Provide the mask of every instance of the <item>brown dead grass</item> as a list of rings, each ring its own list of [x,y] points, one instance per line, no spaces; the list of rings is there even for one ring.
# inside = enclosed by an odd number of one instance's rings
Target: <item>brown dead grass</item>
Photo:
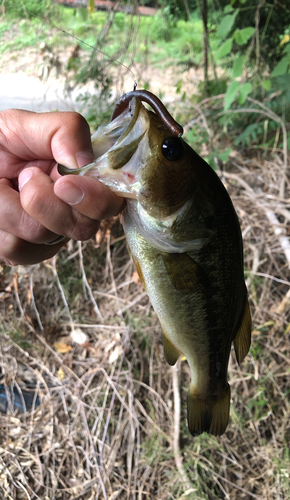
[[[289,289],[290,275],[283,237],[289,235],[290,191],[287,179],[284,196],[280,196],[284,155],[276,150],[267,159],[235,151],[220,174],[230,193],[241,223],[244,240],[246,278],[253,317],[253,338],[250,353],[239,368],[233,356],[230,360],[229,377],[232,392],[231,419],[226,433],[220,438],[204,435],[194,439],[186,429],[186,399],[189,382],[189,371],[185,361],[171,369],[164,360],[159,322],[137,277],[129,256],[119,219],[104,224],[96,239],[84,243],[70,242],[55,259],[29,268],[1,269],[0,310],[1,320],[0,347],[1,383],[30,387],[41,397],[41,405],[33,411],[16,416],[11,409],[6,415],[0,415],[0,499],[75,500],[123,500],[250,499],[267,500],[290,499],[290,452],[289,394],[290,388]],[[192,121],[207,130],[213,147],[217,145],[202,108],[198,107]],[[70,336],[72,331],[85,334],[82,345],[74,342]]]
[[[283,232],[287,235],[289,192],[287,184],[285,199],[279,199],[281,170],[279,153],[273,160],[244,159],[236,151],[222,173],[239,216],[244,237],[246,276],[253,317],[253,338],[251,351],[240,368],[233,357],[230,362],[229,375],[232,392],[231,419],[226,434],[219,439],[204,434],[194,440],[186,429],[186,397],[189,380],[189,372],[185,361],[172,370],[164,361],[160,326],[134,271],[118,219],[109,228],[106,223],[97,239],[81,244],[72,241],[55,259],[30,268],[2,269],[1,313],[2,317],[1,360],[6,383],[15,380],[21,386],[32,384],[43,401],[36,410],[18,416],[11,413],[0,416],[0,481],[3,498],[12,499],[156,499],[202,498],[217,499],[290,499],[289,480],[289,444],[290,434],[289,411],[290,367],[289,318],[289,266],[280,240],[267,216],[268,211],[275,213]],[[70,332],[78,328],[87,335],[81,346],[71,341]],[[180,418],[180,434],[176,424]]]

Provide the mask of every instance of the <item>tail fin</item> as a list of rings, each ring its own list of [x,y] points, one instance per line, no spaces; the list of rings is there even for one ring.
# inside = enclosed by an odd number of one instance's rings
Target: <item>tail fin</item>
[[[194,437],[204,432],[207,432],[214,435],[222,435],[225,431],[229,421],[230,399],[230,387],[227,383],[224,389],[218,396],[210,396],[206,399],[202,399],[195,395],[194,387],[191,384],[188,396],[188,427],[190,432]]]

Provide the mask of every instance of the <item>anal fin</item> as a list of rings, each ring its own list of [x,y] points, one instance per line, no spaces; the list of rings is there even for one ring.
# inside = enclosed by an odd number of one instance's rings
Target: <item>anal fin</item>
[[[246,296],[244,309],[241,323],[236,335],[233,341],[236,357],[239,364],[243,361],[249,350],[251,342],[251,315],[248,300]]]
[[[189,390],[187,407],[188,413],[188,427],[190,432],[194,437],[204,432],[215,435],[222,435],[225,431],[227,427],[229,419],[230,403],[230,387],[228,382],[223,390],[216,396],[209,396],[205,398],[200,398],[200,396],[195,394],[194,387],[191,385]]]
[[[180,352],[168,338],[166,334],[163,331],[163,337],[164,355],[166,360],[169,365],[174,366],[177,361],[182,353]]]

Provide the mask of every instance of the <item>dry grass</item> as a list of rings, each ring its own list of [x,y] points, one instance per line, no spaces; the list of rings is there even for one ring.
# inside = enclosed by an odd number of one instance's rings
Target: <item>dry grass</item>
[[[285,159],[280,151],[273,151],[270,159],[243,157],[237,152],[232,154],[221,175],[229,190],[240,220],[244,238],[246,278],[253,317],[253,337],[251,350],[240,368],[232,356],[230,360],[229,377],[232,392],[231,419],[226,433],[220,438],[204,435],[194,439],[186,429],[186,397],[189,384],[189,371],[185,361],[171,369],[164,360],[160,326],[134,270],[118,218],[104,225],[96,239],[82,244],[72,242],[54,259],[30,268],[1,268],[0,309],[0,363],[3,372],[0,381],[26,388],[33,387],[43,402],[35,410],[16,416],[11,409],[6,415],[0,415],[0,499],[76,500],[138,500],[235,499],[290,500],[290,451],[289,394],[290,388],[289,289],[290,279],[288,247],[290,191],[287,180],[284,195],[280,197]],[[202,109],[196,106],[197,116],[192,122],[201,124],[215,141]],[[73,341],[71,332],[83,333],[82,345]]]
[[[232,391],[231,420],[226,433],[220,439],[205,435],[193,439],[186,429],[186,395],[189,382],[189,372],[185,361],[172,371],[164,361],[159,323],[138,280],[129,257],[119,221],[115,219],[111,228],[106,223],[97,239],[83,244],[72,242],[53,260],[30,268],[2,269],[1,313],[2,317],[1,358],[5,382],[15,381],[22,386],[33,385],[43,401],[35,411],[16,416],[11,412],[0,417],[0,485],[4,499],[156,499],[206,498],[213,499],[290,499],[289,475],[290,467],[289,443],[290,435],[289,411],[290,367],[289,318],[289,267],[281,241],[267,215],[273,212],[286,235],[288,220],[289,191],[286,185],[286,199],[279,199],[280,175],[280,160],[278,154],[273,161],[241,158],[237,153],[222,174],[230,192],[240,219],[244,236],[246,276],[253,316],[254,327],[251,351],[240,368],[233,357],[230,362],[229,375]],[[70,333],[79,328],[86,334],[82,345],[73,342]]]

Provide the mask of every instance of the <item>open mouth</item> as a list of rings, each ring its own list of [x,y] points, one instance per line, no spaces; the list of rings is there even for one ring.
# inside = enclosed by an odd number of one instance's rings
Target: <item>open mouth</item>
[[[147,133],[149,126],[149,119],[147,113],[140,100],[133,97],[124,111],[106,126],[101,126],[92,137],[92,142],[95,159],[95,161],[87,165],[77,169],[70,169],[62,165],[58,164],[58,170],[61,175],[85,175],[96,178],[102,182],[115,192],[126,197],[135,198],[139,185],[139,180],[138,171],[142,158],[148,149],[148,144]]]

